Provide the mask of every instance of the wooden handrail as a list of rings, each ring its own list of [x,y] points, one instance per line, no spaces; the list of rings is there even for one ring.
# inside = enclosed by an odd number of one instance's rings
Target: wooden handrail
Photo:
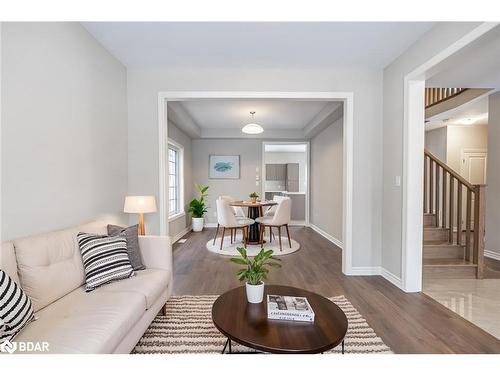
[[[426,155],[447,172],[460,182],[467,187],[472,190],[475,190],[474,185],[471,184],[464,178],[458,173],[446,164],[440,160],[428,150],[424,150],[425,155]]]
[[[483,278],[484,256],[485,212],[485,185],[473,185],[428,150],[424,150],[424,213],[435,216],[434,226],[447,230],[448,243],[464,247],[463,259],[477,266],[476,278]],[[464,195],[463,189],[467,190]],[[462,203],[465,197],[465,204]]]
[[[425,88],[425,107],[426,109],[442,102],[450,99],[462,93],[468,89],[466,88]]]

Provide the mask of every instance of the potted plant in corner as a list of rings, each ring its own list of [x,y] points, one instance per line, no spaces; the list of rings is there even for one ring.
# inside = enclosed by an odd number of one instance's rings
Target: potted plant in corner
[[[195,186],[198,191],[200,195],[200,199],[194,199],[190,202],[188,211],[192,214],[192,230],[195,232],[199,232],[203,230],[204,220],[203,216],[207,211],[207,207],[205,201],[208,195],[207,191],[209,187],[201,185],[195,184]]]
[[[273,251],[262,248],[258,254],[252,259],[247,256],[247,249],[238,246],[237,251],[240,253],[241,257],[235,258],[231,258],[230,261],[236,264],[243,265],[246,267],[239,270],[236,275],[240,281],[246,280],[246,289],[247,299],[249,303],[260,303],[263,301],[264,291],[264,284],[263,280],[267,280],[268,267],[273,267],[277,268],[281,267],[280,260],[272,256]]]
[[[257,200],[257,199],[259,196],[257,192],[252,192],[249,196],[251,200],[251,202],[255,204]]]

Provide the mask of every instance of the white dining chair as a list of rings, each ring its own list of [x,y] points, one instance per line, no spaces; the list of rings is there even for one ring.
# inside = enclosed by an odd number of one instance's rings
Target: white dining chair
[[[244,211],[243,207],[230,206],[237,219],[243,219],[247,218],[247,216]],[[222,199],[229,203],[234,201],[234,198],[230,196],[226,195],[222,196],[219,196],[219,199]],[[236,231],[232,229],[231,232],[231,241],[233,241],[233,236],[235,240],[236,235]]]
[[[269,216],[273,217],[276,212],[278,205],[273,205],[268,208],[264,214],[264,216]],[[279,204],[284,198],[288,198],[286,196],[280,195],[274,195],[272,201],[273,201]]]
[[[266,216],[260,217],[255,220],[259,224],[260,234],[260,241],[262,244],[263,240],[264,232],[266,227],[269,227],[269,241],[271,241],[272,233],[272,228],[276,227],[278,230],[278,232],[280,251],[282,251],[281,228],[285,227],[287,234],[290,249],[292,247],[291,242],[288,225],[289,225],[291,218],[291,199],[288,197],[283,197],[278,205],[275,213],[272,217],[270,216]]]
[[[247,246],[248,230],[248,226],[254,224],[255,221],[253,219],[245,218],[237,218],[226,200],[220,198],[216,200],[217,214],[218,223],[216,232],[213,243],[215,245],[217,237],[219,232],[219,228],[222,227],[222,235],[221,239],[220,250],[222,250],[225,233],[225,229],[230,229],[231,233],[231,244],[233,241],[233,230],[235,234],[238,229],[242,230],[244,245]]]

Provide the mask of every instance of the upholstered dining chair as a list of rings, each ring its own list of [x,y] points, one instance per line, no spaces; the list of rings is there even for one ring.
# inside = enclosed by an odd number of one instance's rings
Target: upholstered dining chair
[[[238,229],[242,230],[244,245],[247,246],[248,230],[248,226],[255,223],[253,219],[245,218],[237,218],[226,200],[220,198],[216,200],[217,214],[218,223],[216,233],[213,242],[214,246],[219,232],[220,227],[222,227],[222,235],[221,239],[220,250],[222,250],[225,233],[226,228],[231,230],[231,244],[233,240],[232,233],[237,231]]]
[[[241,207],[231,206],[231,208],[237,219],[246,219],[247,217],[243,208]],[[229,203],[235,200],[234,199],[234,198],[230,196],[226,195],[222,196],[219,196],[219,199],[222,199]],[[233,237],[235,240],[236,234],[236,230],[231,229],[231,241],[233,241]]]
[[[287,234],[290,249],[292,247],[291,242],[288,225],[289,225],[291,218],[291,199],[288,197],[284,197],[277,206],[276,213],[272,216],[266,216],[260,217],[255,220],[259,224],[260,234],[260,241],[262,244],[263,240],[264,232],[266,227],[269,227],[269,241],[271,241],[272,232],[272,228],[276,227],[278,230],[278,234],[280,249],[281,252],[282,250],[281,227],[285,227]]]
[[[276,212],[278,206],[276,205],[272,206],[271,206],[265,211],[264,216],[269,216],[273,217]],[[288,197],[281,195],[274,195],[272,201],[273,201],[279,204],[283,199],[284,199]]]

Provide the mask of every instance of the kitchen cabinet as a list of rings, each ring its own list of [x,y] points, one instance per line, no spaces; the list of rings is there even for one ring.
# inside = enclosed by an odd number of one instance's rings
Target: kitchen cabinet
[[[298,192],[299,190],[299,164],[297,163],[289,163],[287,164],[286,165],[287,175],[286,190],[290,192]]]
[[[271,181],[286,181],[287,177],[287,165],[285,164],[266,164],[266,180]]]

